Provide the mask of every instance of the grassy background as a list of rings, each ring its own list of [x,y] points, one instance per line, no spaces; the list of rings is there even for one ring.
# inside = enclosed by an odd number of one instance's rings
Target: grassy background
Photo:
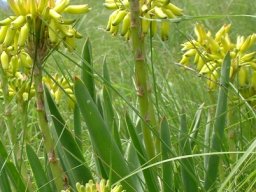
[[[199,78],[196,72],[185,70],[176,64],[180,59],[182,54],[180,44],[194,37],[193,27],[196,22],[200,22],[206,25],[211,31],[215,32],[225,23],[232,23],[231,33],[231,37],[234,42],[237,35],[247,35],[255,32],[256,18],[241,17],[234,17],[228,16],[233,14],[240,15],[255,15],[256,5],[254,1],[250,0],[218,0],[214,1],[204,0],[185,0],[179,1],[177,0],[173,3],[183,8],[186,15],[196,16],[209,15],[228,15],[220,19],[202,20],[198,21],[194,20],[181,22],[177,24],[172,24],[172,28],[168,42],[162,42],[158,36],[154,37],[151,47],[150,46],[150,39],[146,39],[148,60],[150,65],[151,48],[152,48],[152,57],[154,72],[149,64],[149,72],[155,75],[155,82],[150,75],[152,86],[152,92],[156,91],[156,96],[152,99],[159,113],[159,118],[166,116],[171,127],[172,142],[175,147],[179,144],[177,139],[179,124],[179,116],[182,108],[187,115],[189,128],[192,123],[196,112],[201,104],[205,102],[203,113],[203,117],[200,126],[200,133],[196,143],[203,147],[203,137],[204,130],[207,124],[206,120],[208,109],[213,112],[216,102],[216,93],[208,92],[204,78]],[[125,41],[121,36],[112,37],[110,33],[106,32],[105,29],[109,14],[112,12],[102,7],[103,1],[85,0],[92,7],[92,11],[85,16],[81,18],[78,24],[78,29],[85,37],[89,37],[92,44],[93,62],[94,62],[96,82],[98,90],[100,90],[102,81],[101,76],[104,57],[106,57],[113,87],[119,94],[113,94],[114,101],[114,105],[121,117],[128,111],[136,120],[134,111],[128,106],[126,102],[138,109],[138,104],[134,87],[134,66],[130,43]],[[232,99],[229,99],[230,109],[237,113],[230,113],[230,120],[227,130],[227,141],[226,146],[230,143],[235,143],[236,136],[236,130],[242,131],[243,135],[239,135],[245,144],[236,146],[240,150],[245,150],[248,146],[248,141],[254,137],[255,121],[252,114],[238,103],[233,103]],[[47,62],[47,70],[53,73],[59,66],[68,75],[72,77],[79,74],[80,69],[67,59],[63,58],[59,53],[55,53]],[[34,136],[30,141],[40,148],[41,144],[38,139],[41,139],[37,126],[33,124],[36,120],[33,110],[29,115],[31,122],[30,126]],[[70,53],[62,52],[76,61],[79,60],[79,56],[83,45],[83,41],[79,41],[76,52]],[[242,168],[243,172],[242,178],[253,170],[254,159],[249,159],[244,167]],[[67,110],[65,106],[60,106],[68,124],[72,124],[72,119],[71,112]],[[88,138],[85,132],[84,139],[84,146],[89,146]],[[88,154],[86,149],[86,156],[89,165],[94,166]],[[5,138],[6,134],[5,130],[0,130],[1,139]],[[123,119],[117,119],[122,130]],[[202,152],[195,148],[195,152]],[[75,1],[85,3],[82,0]],[[0,119],[0,124],[4,123]],[[232,134],[234,130],[235,138]],[[125,145],[125,137],[123,139]],[[34,107],[31,103],[31,108]]]

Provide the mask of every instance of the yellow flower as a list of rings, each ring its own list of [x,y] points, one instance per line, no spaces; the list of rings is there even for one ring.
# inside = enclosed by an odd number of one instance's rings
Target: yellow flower
[[[87,183],[85,185],[79,184],[81,183],[76,183],[76,186],[77,192],[125,192],[120,184],[116,185],[115,185],[112,189],[108,180],[101,179],[100,182],[101,183],[96,183],[96,184],[91,180]],[[67,189],[69,190],[62,190],[62,192],[68,192],[71,190]]]
[[[56,104],[60,104],[64,93],[64,96],[66,96],[68,102],[69,108],[73,108],[74,102],[73,83],[71,82],[63,76],[56,73],[56,74],[51,77],[45,76],[43,77],[43,81],[51,93],[56,103]]]

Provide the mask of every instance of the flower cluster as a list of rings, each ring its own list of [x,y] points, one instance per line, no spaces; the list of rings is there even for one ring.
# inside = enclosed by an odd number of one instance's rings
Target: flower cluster
[[[183,46],[182,50],[184,53],[180,62],[181,64],[188,65],[191,63],[195,63],[197,69],[201,75],[205,75],[207,78],[207,83],[210,90],[214,90],[216,88],[220,74],[220,70],[225,56],[229,50],[231,57],[231,61],[230,78],[232,82],[236,84],[246,98],[248,98],[256,94],[256,51],[252,51],[253,47],[256,42],[256,34],[253,34],[246,37],[242,36],[238,36],[236,41],[234,44],[231,40],[229,33],[231,25],[224,25],[218,30],[214,36],[212,35],[210,31],[206,31],[204,27],[200,24],[196,24],[194,29],[197,39],[192,40],[184,43],[181,45]]]
[[[77,192],[125,192],[125,190],[123,190],[121,185],[117,185],[113,188],[111,188],[109,181],[104,181],[106,180],[102,179],[99,184],[95,184],[91,179],[85,186],[78,183],[76,184]],[[70,192],[70,190],[64,190],[61,192]]]
[[[74,103],[73,102],[74,98],[75,100],[74,94],[72,89],[73,85],[73,83],[71,82],[63,76],[60,75],[56,73],[52,78],[45,76],[43,77],[43,81],[47,88],[48,88],[56,103],[57,104],[59,104],[62,98],[64,93],[65,93],[68,98],[68,102],[67,103],[70,108],[73,108]]]
[[[27,90],[29,84],[28,79],[30,80],[32,68],[35,59],[39,59],[41,62],[45,59],[51,48],[57,48],[62,43],[68,50],[72,51],[75,47],[75,38],[81,38],[82,36],[74,27],[76,19],[65,19],[63,14],[82,14],[87,13],[90,9],[87,4],[77,5],[71,5],[69,0],[8,0],[7,3],[14,14],[0,21],[0,66],[5,74],[8,78],[10,83],[9,88],[10,96],[17,95],[16,90],[24,86],[24,90],[20,90],[19,93],[23,94],[23,100],[29,99],[33,94],[33,87],[31,87],[31,91]],[[56,90],[53,92],[61,92]],[[25,96],[30,92],[29,96]],[[60,98],[58,95],[57,100]],[[54,84],[56,82],[50,82]]]
[[[33,84],[31,84],[31,82],[28,76],[23,73],[19,72],[16,72],[15,75],[10,78],[9,77],[8,88],[8,94],[10,98],[11,99],[15,97],[17,102],[17,103],[21,103],[29,101],[35,94],[35,90]],[[4,90],[0,89],[0,95],[3,95],[3,91]],[[0,85],[2,88],[1,82]]]
[[[140,16],[144,18],[142,18],[142,33],[147,34],[151,29],[151,35],[154,36],[157,32],[158,28],[157,21],[152,21],[149,19],[171,19],[183,15],[183,10],[173,4],[168,0],[140,0]],[[130,28],[131,18],[129,0],[105,0],[104,6],[109,9],[113,9],[114,10],[109,17],[107,27],[107,31],[111,31],[112,35],[117,35],[120,27],[121,29],[121,35],[124,36],[128,40],[130,36]],[[169,35],[170,25],[168,21],[163,20],[160,24],[161,24],[160,28],[160,32],[162,40],[167,40]]]
[[[35,94],[35,90],[33,82],[31,82],[31,78],[28,77],[25,73],[17,72],[16,72],[14,76],[10,77],[9,76],[8,87],[8,91],[10,99],[15,98],[17,102],[26,102],[30,100]],[[52,95],[57,105],[58,104],[59,104],[62,98],[64,93],[67,95],[68,99],[68,107],[72,109],[74,104],[73,102],[74,98],[73,89],[72,91],[73,84],[68,82],[70,81],[64,77],[57,74],[56,74],[52,77],[44,76],[43,78],[43,82],[47,88],[48,88]],[[3,95],[3,92],[1,88],[0,91],[0,95]],[[1,84],[0,82],[0,86],[2,86]]]
[[[44,0],[8,0],[9,5],[15,16],[10,16],[5,19],[0,21],[0,42],[1,62],[2,66],[6,71],[10,68],[18,69],[21,66],[31,64],[31,62],[27,62],[23,58],[33,55],[31,50],[35,50],[35,46],[40,47],[41,50],[46,49],[50,46],[56,46],[61,42],[69,49],[74,49],[74,39],[82,36],[73,26],[74,20],[64,19],[62,15],[64,13],[76,14],[85,13],[89,11],[88,5],[70,5],[68,0],[61,0],[57,3],[53,0],[46,1]],[[31,58],[26,58],[27,60],[31,60]],[[45,56],[45,52],[42,56]]]

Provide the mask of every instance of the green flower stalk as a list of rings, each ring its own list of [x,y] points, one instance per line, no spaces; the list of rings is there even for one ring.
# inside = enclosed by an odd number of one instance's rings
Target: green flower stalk
[[[236,42],[234,43],[229,36],[231,25],[224,25],[216,32],[214,37],[210,31],[207,32],[204,27],[200,24],[196,24],[194,30],[197,38],[182,44],[184,53],[180,62],[181,64],[186,65],[194,64],[199,74],[207,77],[207,85],[210,90],[215,90],[217,87],[220,74],[220,70],[225,56],[228,51],[230,51],[231,59],[230,79],[238,88],[242,94],[246,98],[250,98],[256,94],[256,50],[251,50],[256,43],[256,34],[253,34],[246,37],[242,36],[238,36]]]
[[[34,91],[36,102],[38,121],[44,140],[44,144],[48,157],[48,161],[52,171],[57,190],[60,191],[66,185],[63,171],[59,165],[57,156],[55,152],[55,145],[48,125],[44,102],[43,72],[44,62],[51,49],[56,49],[62,44],[69,50],[71,51],[75,49],[75,39],[83,37],[73,26],[75,19],[65,19],[61,14],[82,14],[87,13],[90,9],[87,4],[79,5],[70,5],[70,0],[60,0],[56,2],[55,0],[7,0],[8,4],[13,13],[13,15],[1,21],[0,22],[0,55],[1,67],[3,70],[2,76],[9,76],[18,72],[24,72],[27,68],[31,69],[28,73],[29,77],[33,76]],[[2,86],[7,93],[8,89],[6,84],[10,81],[2,81]],[[28,99],[25,93],[22,97],[24,99]]]
[[[157,126],[153,104],[151,98],[150,89],[150,85],[148,81],[148,69],[145,52],[145,42],[144,38],[149,32],[152,38],[157,33],[158,27],[156,19],[161,19],[160,26],[160,32],[162,40],[167,40],[169,36],[170,28],[168,20],[183,15],[183,11],[168,0],[105,0],[104,7],[114,10],[109,17],[106,30],[110,32],[114,36],[118,34],[120,28],[122,37],[123,35],[128,40],[131,38],[135,63],[135,77],[136,87],[140,108],[140,114],[143,119],[142,125],[144,141],[147,153],[149,158],[153,158],[157,152],[159,147],[159,141],[156,137],[152,135],[152,131],[150,130],[150,126],[154,128],[156,134],[158,131],[156,128]]]

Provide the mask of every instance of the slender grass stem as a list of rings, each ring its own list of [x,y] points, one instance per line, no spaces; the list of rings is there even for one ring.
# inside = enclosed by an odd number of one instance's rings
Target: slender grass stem
[[[24,159],[25,143],[29,143],[28,137],[29,139],[27,132],[28,134],[28,101],[23,101],[22,95],[21,97],[19,94],[18,103],[18,111],[20,114],[20,123],[22,130],[21,130],[22,132],[19,146],[19,154],[17,160],[18,166],[17,166],[22,176],[25,180],[27,184],[27,189],[28,187],[29,191],[32,191],[32,183],[27,171],[26,162],[25,164]]]
[[[6,121],[7,131],[9,139],[10,144],[12,149],[13,149],[13,158],[14,162],[17,162],[16,156],[15,155],[18,149],[17,148],[16,141],[17,141],[16,137],[16,133],[13,118],[11,107],[11,99],[9,95],[8,84],[8,78],[1,65],[0,69],[1,77],[1,84],[3,92],[4,102],[4,114],[6,117]]]
[[[153,141],[153,137],[151,133],[149,125],[154,127],[156,124],[154,111],[152,103],[150,100],[150,95],[148,79],[148,72],[147,65],[145,57],[144,42],[144,36],[141,31],[141,22],[139,13],[140,11],[139,7],[140,7],[138,0],[130,0],[131,18],[131,37],[134,56],[135,64],[135,77],[136,89],[138,97],[140,107],[140,111],[141,115],[144,119],[142,123],[144,141],[147,153],[150,158],[154,157],[155,153],[155,149]]]

